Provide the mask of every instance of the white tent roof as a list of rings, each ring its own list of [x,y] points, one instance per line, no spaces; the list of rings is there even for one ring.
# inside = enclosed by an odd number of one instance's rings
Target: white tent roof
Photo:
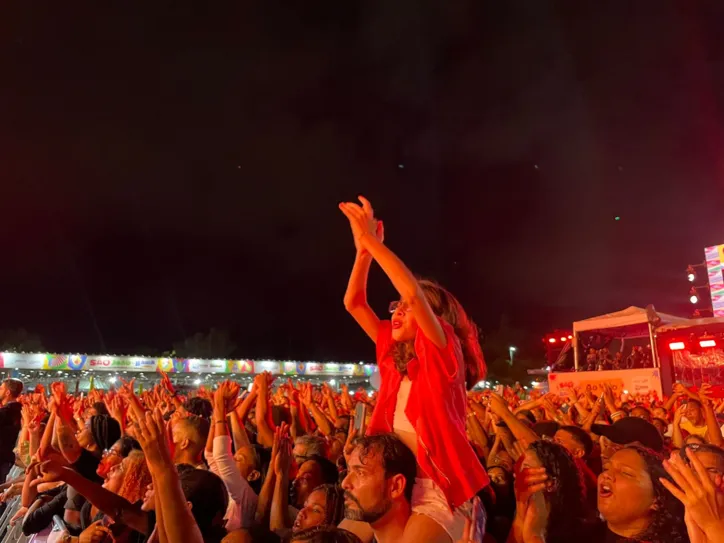
[[[616,312],[594,317],[573,323],[573,329],[574,333],[585,331],[624,327],[628,326],[645,324],[649,322],[646,309],[631,306],[629,308]],[[691,320],[661,313],[658,313],[662,324],[688,323]]]

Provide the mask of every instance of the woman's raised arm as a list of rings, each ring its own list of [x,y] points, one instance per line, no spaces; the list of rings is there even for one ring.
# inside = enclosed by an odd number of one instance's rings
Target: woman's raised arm
[[[447,340],[443,329],[428,302],[416,278],[400,259],[388,248],[384,245],[383,240],[377,236],[378,222],[374,217],[374,212],[369,202],[364,197],[359,197],[362,206],[352,203],[340,203],[340,208],[350,222],[357,245],[368,252],[379,265],[388,277],[404,302],[409,306],[417,323],[426,337],[438,347],[444,349],[447,345]]]

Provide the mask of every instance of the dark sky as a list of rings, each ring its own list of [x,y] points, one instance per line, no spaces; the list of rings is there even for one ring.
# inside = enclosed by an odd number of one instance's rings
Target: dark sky
[[[703,260],[703,246],[724,242],[723,3],[611,2],[347,0],[93,3],[75,10],[66,3],[10,0],[0,19],[0,175],[2,179],[2,328],[25,328],[39,334],[49,350],[126,353],[146,348],[165,349],[185,336],[214,327],[230,330],[241,357],[342,360],[373,356],[372,348],[342,308],[342,298],[353,256],[352,239],[336,203],[361,193],[368,196],[387,225],[387,242],[416,273],[436,278],[455,292],[484,330],[494,328],[504,312],[533,335],[603,312],[653,302],[660,311],[687,312],[685,267]],[[381,312],[394,293],[377,269],[371,283],[373,305]]]

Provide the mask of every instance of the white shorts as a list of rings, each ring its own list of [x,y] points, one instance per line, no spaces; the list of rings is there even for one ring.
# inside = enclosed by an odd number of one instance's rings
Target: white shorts
[[[431,479],[416,478],[412,495],[412,512],[423,515],[435,521],[450,535],[452,542],[457,542],[462,538],[466,520],[469,516],[472,507],[471,502],[467,502],[453,512],[441,488]]]

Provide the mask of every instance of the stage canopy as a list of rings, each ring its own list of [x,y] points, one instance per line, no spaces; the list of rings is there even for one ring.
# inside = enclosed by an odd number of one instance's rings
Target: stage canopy
[[[654,328],[665,325],[691,323],[690,319],[656,312],[652,305],[645,309],[632,306],[623,310],[587,319],[573,323],[573,340],[575,369],[579,369],[580,347],[579,336],[583,331],[591,334],[600,333],[613,335],[618,338],[634,338],[649,337],[653,351],[655,365],[658,366],[658,358],[653,334]],[[615,328],[617,332],[608,332]]]
[[[642,335],[648,335],[648,325],[650,321],[649,314],[649,310],[632,306],[626,309],[612,313],[590,318],[573,323],[573,329],[574,333],[590,331],[596,331],[614,328],[634,327],[642,329]],[[660,320],[660,325],[665,325],[691,323],[689,319],[661,313],[654,313]],[[629,333],[625,335],[632,337]]]

